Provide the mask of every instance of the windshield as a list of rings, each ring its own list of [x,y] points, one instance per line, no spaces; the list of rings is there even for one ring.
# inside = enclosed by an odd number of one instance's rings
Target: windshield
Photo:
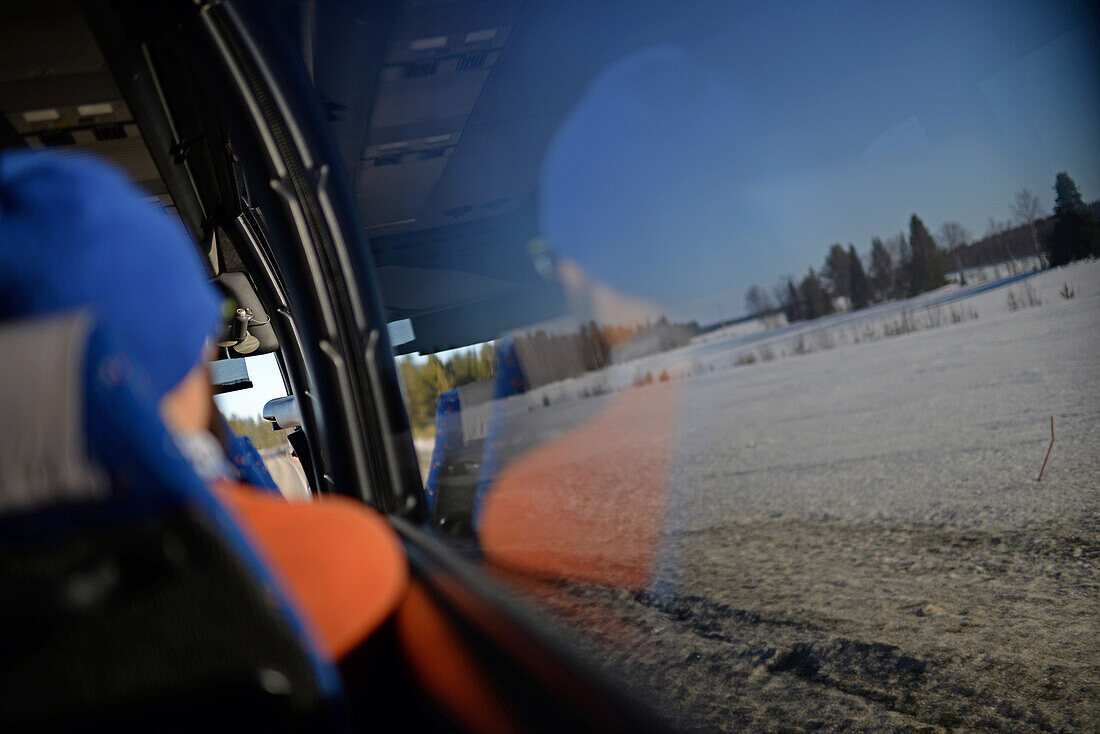
[[[360,204],[436,526],[511,588],[579,631],[577,644],[602,668],[639,688],[678,724],[709,729],[1092,729],[1100,719],[1097,651],[1100,299],[1100,78],[1097,15],[1088,3],[868,3],[529,2],[407,3],[383,20],[366,4],[302,4],[292,25]]]

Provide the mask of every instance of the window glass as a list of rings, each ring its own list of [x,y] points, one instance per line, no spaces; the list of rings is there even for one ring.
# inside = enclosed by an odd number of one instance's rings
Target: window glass
[[[271,399],[288,395],[275,353],[243,358],[251,384],[248,388],[225,393],[215,396],[215,401],[223,415],[228,419],[251,420],[262,421],[263,406]],[[274,445],[274,439],[263,439],[257,444],[258,448]]]
[[[263,419],[263,409],[268,400],[288,395],[275,353],[244,358],[252,387],[215,396],[215,401],[234,433],[249,438],[258,451],[268,472],[287,499],[308,500],[310,495],[305,473],[287,438],[285,430],[274,430],[271,423]]]
[[[1096,725],[1097,493],[1100,262],[1100,77],[1096,15],[1085,3],[874,3],[532,2],[406,5],[390,35],[375,85],[353,84],[337,72],[339,33],[358,11],[321,7],[309,61],[360,202],[435,521],[445,534],[477,542],[485,569],[578,630],[592,660],[650,695],[676,723],[711,730],[1087,729]]]

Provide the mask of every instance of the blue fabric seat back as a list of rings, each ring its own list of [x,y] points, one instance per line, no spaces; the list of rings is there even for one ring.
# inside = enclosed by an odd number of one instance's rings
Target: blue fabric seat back
[[[341,681],[335,668],[312,651],[305,627],[240,529],[193,472],[159,418],[147,384],[111,336],[79,314],[0,325],[0,441],[8,450],[0,449],[0,585],[9,591],[0,597],[0,731],[99,724],[183,727],[227,723],[247,714],[249,726],[261,718],[269,728],[311,728],[333,721],[329,704],[340,699]]]

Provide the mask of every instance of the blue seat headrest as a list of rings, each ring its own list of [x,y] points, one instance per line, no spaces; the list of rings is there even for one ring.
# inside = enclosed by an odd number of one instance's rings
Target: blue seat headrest
[[[0,324],[0,553],[13,546],[46,544],[87,529],[111,529],[129,521],[180,508],[210,527],[244,565],[300,639],[308,639],[308,634],[261,559],[233,520],[191,468],[160,419],[149,383],[107,330],[96,326],[87,313],[77,313]],[[309,655],[322,691],[331,696],[341,689],[338,672],[315,653]]]
[[[0,329],[0,503],[0,516],[34,514],[49,508],[56,527],[68,509],[81,514],[83,524],[99,522],[103,517],[142,516],[168,506],[190,503],[208,509],[216,503],[196,477],[158,416],[149,381],[104,328],[94,326],[90,314],[78,312],[5,323]]]

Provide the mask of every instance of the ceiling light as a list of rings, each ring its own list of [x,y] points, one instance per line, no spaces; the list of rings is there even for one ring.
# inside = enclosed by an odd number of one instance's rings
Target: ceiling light
[[[497,28],[491,28],[470,32],[465,37],[465,43],[470,44],[488,41],[492,40],[495,36],[497,32]]]
[[[416,39],[410,42],[408,47],[410,51],[423,51],[445,47],[447,43],[448,36],[439,36],[435,37]]]
[[[60,115],[57,109],[41,109],[29,111],[22,113],[24,120],[29,123],[33,123],[51,121],[60,119]]]
[[[97,103],[95,104],[78,105],[77,109],[78,115],[82,117],[93,116],[98,116],[110,114],[114,113],[114,106],[110,103]]]

